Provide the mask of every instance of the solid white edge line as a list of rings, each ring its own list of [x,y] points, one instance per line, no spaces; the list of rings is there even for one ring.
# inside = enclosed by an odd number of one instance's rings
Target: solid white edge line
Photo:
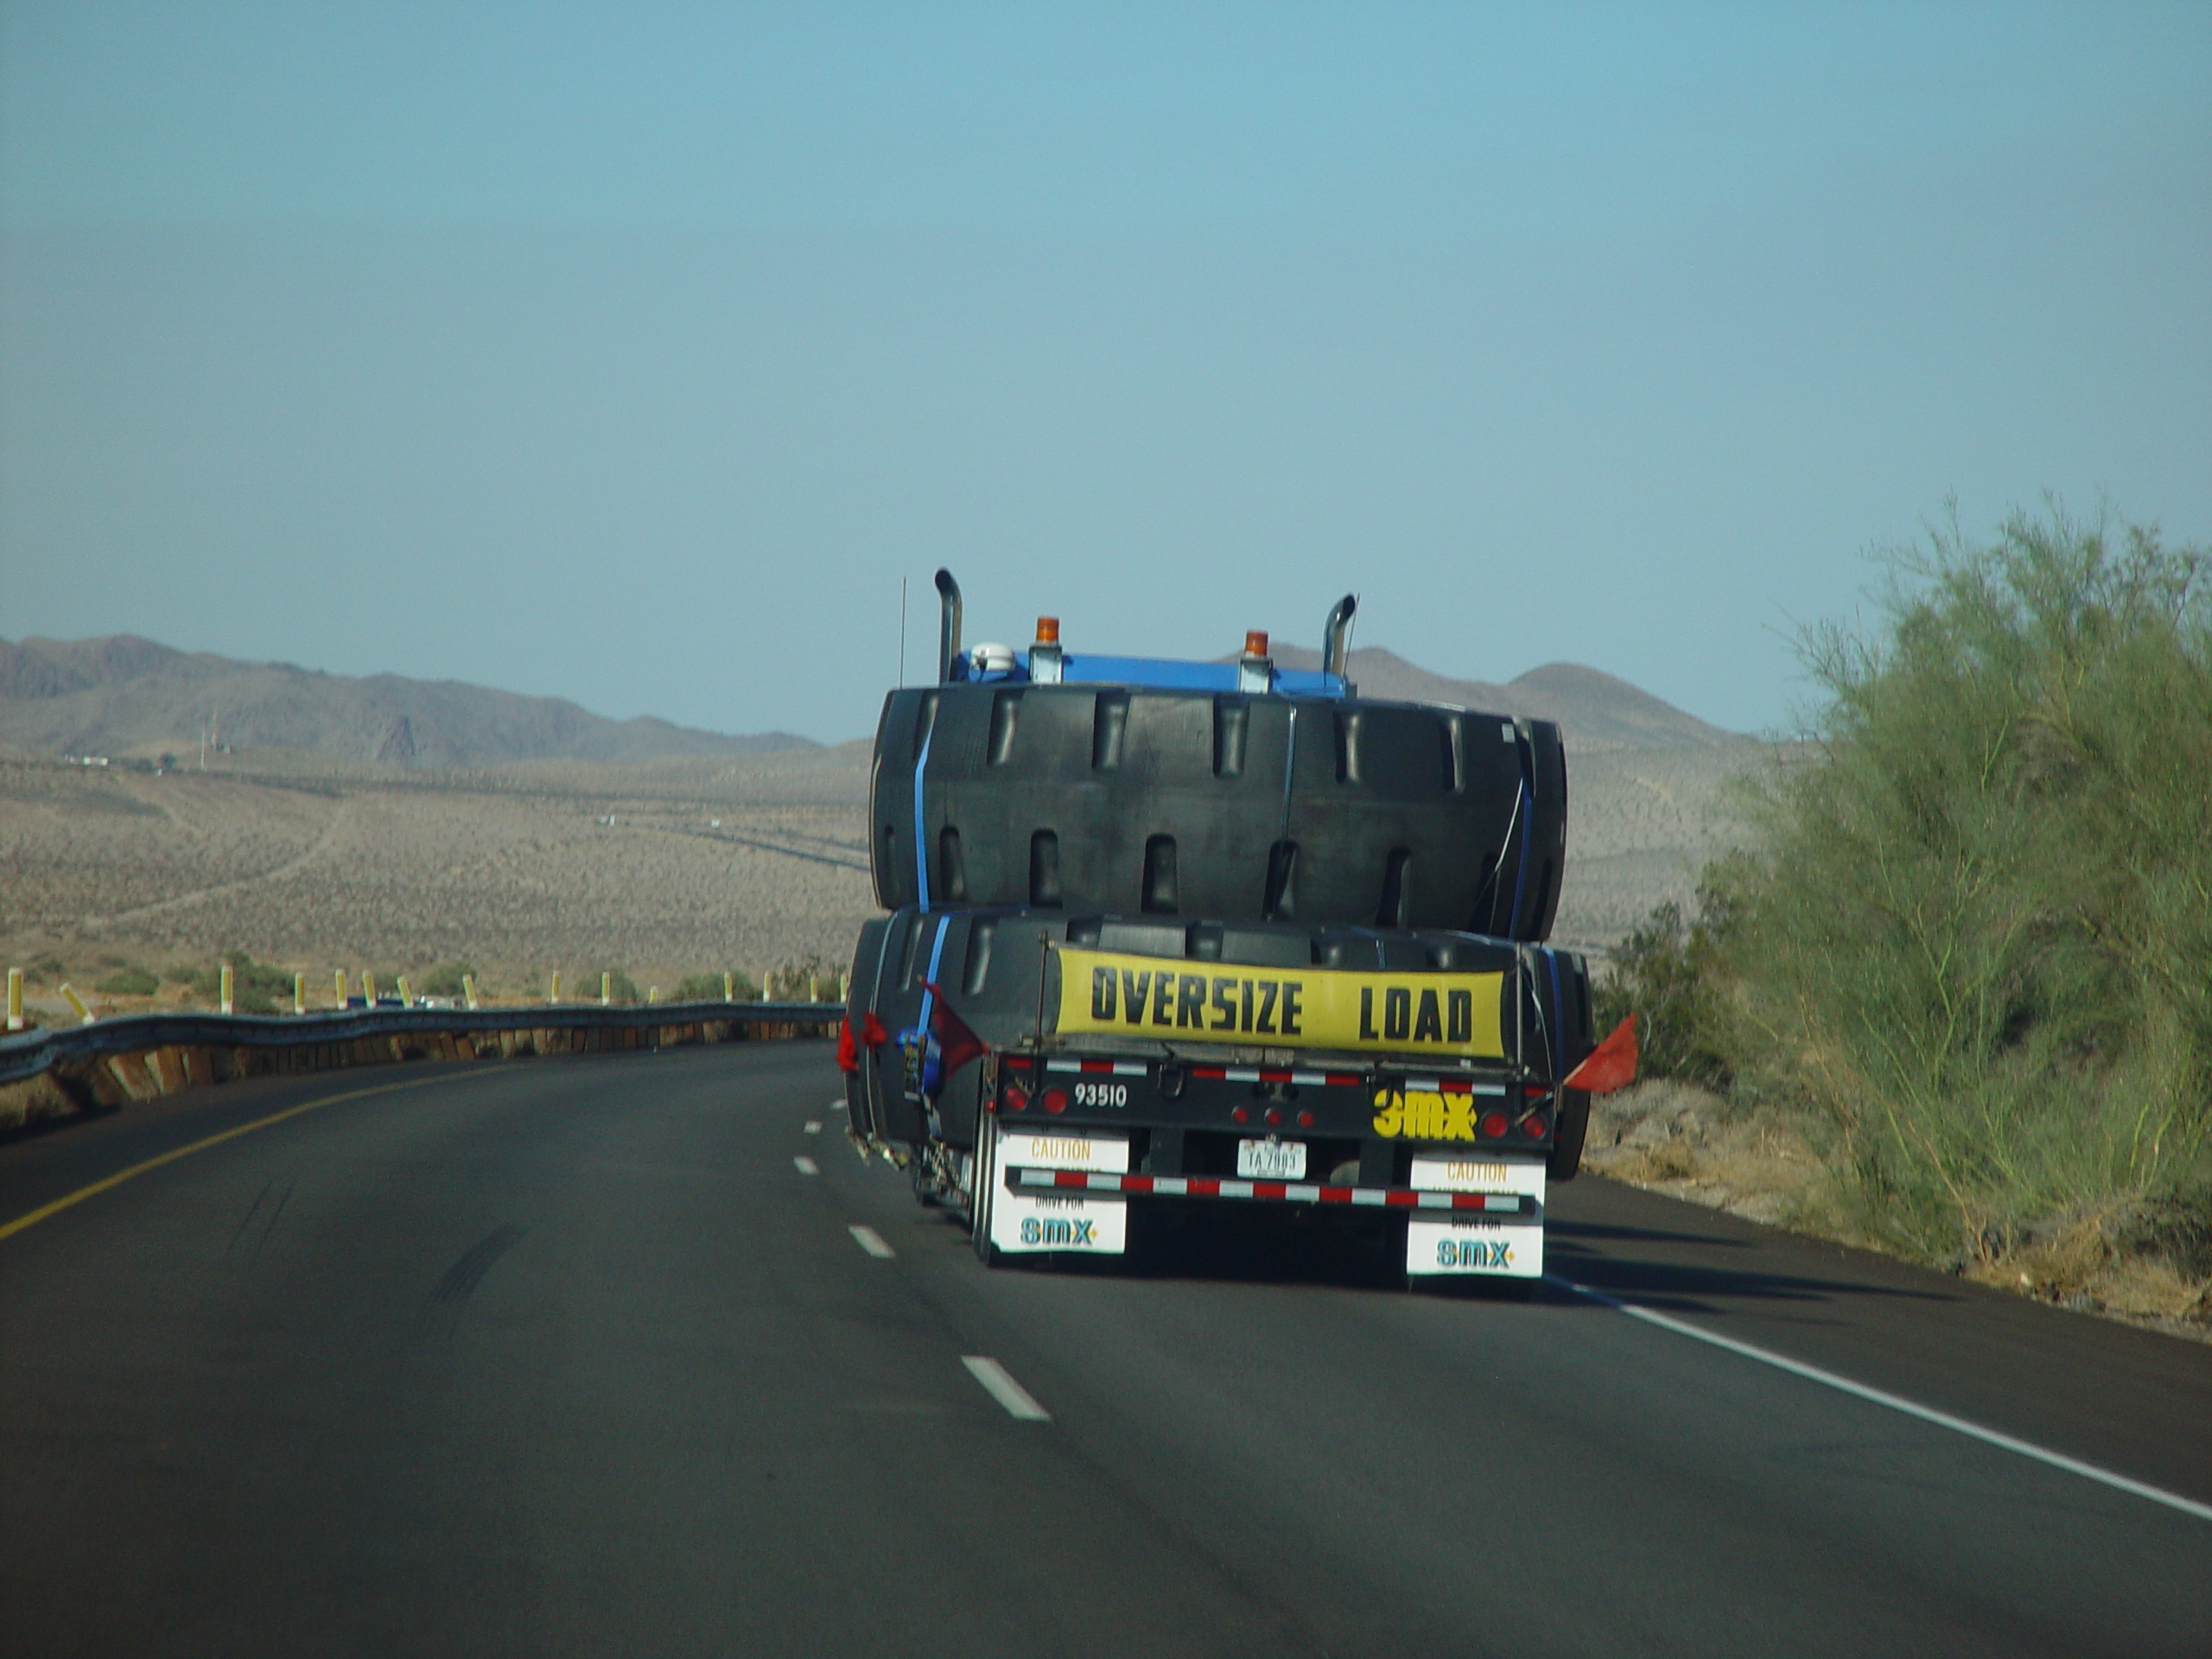
[[[800,1173],[810,1176],[818,1175],[818,1167],[812,1158],[803,1155],[795,1155],[792,1160],[794,1166]]]
[[[963,1356],[963,1363],[979,1383],[1012,1417],[1023,1421],[1050,1422],[1050,1414],[994,1359],[982,1356]]]
[[[2145,1483],[1809,1364],[1702,1328],[1656,1311],[1624,1301],[1556,1275],[1545,1274],[1546,1281],[1642,1321],[1719,1348],[2076,1476],[2165,1506],[2204,1521],[2212,1522],[2212,1505]]]
[[[895,1254],[893,1249],[873,1228],[860,1224],[849,1226],[849,1232],[867,1254],[877,1259],[892,1259]]]

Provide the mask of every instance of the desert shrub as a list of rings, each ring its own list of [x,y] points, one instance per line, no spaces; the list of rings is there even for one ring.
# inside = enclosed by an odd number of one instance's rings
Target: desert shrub
[[[220,962],[232,968],[234,1009],[241,1013],[264,1014],[276,1012],[280,1000],[284,1007],[289,1007],[294,979],[292,971],[272,964],[257,963],[244,950],[233,950],[224,952]],[[194,997],[213,1000],[220,995],[220,964],[204,967],[181,965],[171,967],[166,977],[183,986]]]
[[[690,975],[677,985],[674,995],[677,1001],[721,1001],[724,995],[724,976],[721,971]],[[750,1001],[758,998],[758,988],[746,975],[739,971],[730,976],[735,1000]]]
[[[143,968],[125,966],[108,974],[95,982],[94,989],[103,994],[115,995],[152,995],[159,990],[160,982],[156,976]]]
[[[797,963],[780,965],[767,973],[764,1001],[836,1000],[837,994],[837,973],[823,961],[818,954],[810,953]]]
[[[458,961],[438,963],[424,970],[418,983],[412,987],[423,995],[444,997],[461,997],[464,993],[464,976],[473,977],[476,972],[471,963]]]
[[[1726,998],[1731,1068],[1753,1088],[1776,1087],[1815,1107],[1832,1127],[1870,1227],[1929,1255],[2000,1253],[2025,1228],[2055,1217],[2092,1217],[2171,1198],[2190,1183],[2212,1128],[2212,844],[2206,828],[2206,780],[2212,778],[2212,614],[2205,552],[2164,548],[2152,531],[2075,522],[2055,509],[2046,521],[2016,515],[1991,545],[1970,547],[1954,532],[1890,556],[1874,634],[1833,627],[1806,638],[1804,661],[1828,699],[1815,729],[1815,760],[1770,776],[1756,804],[1762,849],[1733,883],[1726,940],[1700,994]]]
[[[1693,1082],[1707,1088],[1724,1089],[1730,1080],[1721,953],[1727,941],[1730,904],[1718,867],[1700,884],[1695,916],[1685,918],[1681,905],[1670,900],[1657,906],[1614,950],[1610,972],[1592,988],[1597,1029],[1602,1036],[1633,1011],[1637,1020],[1638,1069],[1643,1075]]]

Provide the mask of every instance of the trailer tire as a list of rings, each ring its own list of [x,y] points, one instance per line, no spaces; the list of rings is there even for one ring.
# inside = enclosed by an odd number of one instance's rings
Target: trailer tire
[[[1003,1256],[989,1238],[998,1182],[995,1118],[985,1113],[980,1120],[970,1168],[972,1242],[977,1259],[987,1269],[1001,1266]]]

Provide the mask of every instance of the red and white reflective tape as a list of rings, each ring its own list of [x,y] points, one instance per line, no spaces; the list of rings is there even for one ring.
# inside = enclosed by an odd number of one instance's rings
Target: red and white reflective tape
[[[1529,1195],[1434,1191],[1396,1187],[1379,1188],[1206,1177],[1170,1177],[1024,1167],[1008,1170],[1007,1185],[1013,1187],[1084,1191],[1108,1193],[1335,1204],[1378,1207],[1522,1213],[1534,1209]]]
[[[1080,1060],[1047,1060],[1045,1070],[1051,1072],[1101,1074],[1130,1077],[1141,1077],[1147,1075],[1147,1066],[1142,1062],[1119,1062],[1100,1059]]]
[[[1322,1072],[1210,1065],[1193,1065],[1189,1071],[1193,1078],[1237,1083],[1289,1084],[1305,1086],[1358,1087],[1367,1080],[1360,1074]]]

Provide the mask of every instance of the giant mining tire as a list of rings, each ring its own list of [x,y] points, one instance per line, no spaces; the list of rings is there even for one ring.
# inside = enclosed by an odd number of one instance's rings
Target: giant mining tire
[[[1535,942],[1548,936],[1563,870],[1567,793],[1563,749],[1556,726],[1433,705],[1364,699],[1298,698],[1107,685],[954,683],[890,693],[879,723],[871,793],[871,867],[882,906],[1045,906],[1069,911],[1447,929]]]

